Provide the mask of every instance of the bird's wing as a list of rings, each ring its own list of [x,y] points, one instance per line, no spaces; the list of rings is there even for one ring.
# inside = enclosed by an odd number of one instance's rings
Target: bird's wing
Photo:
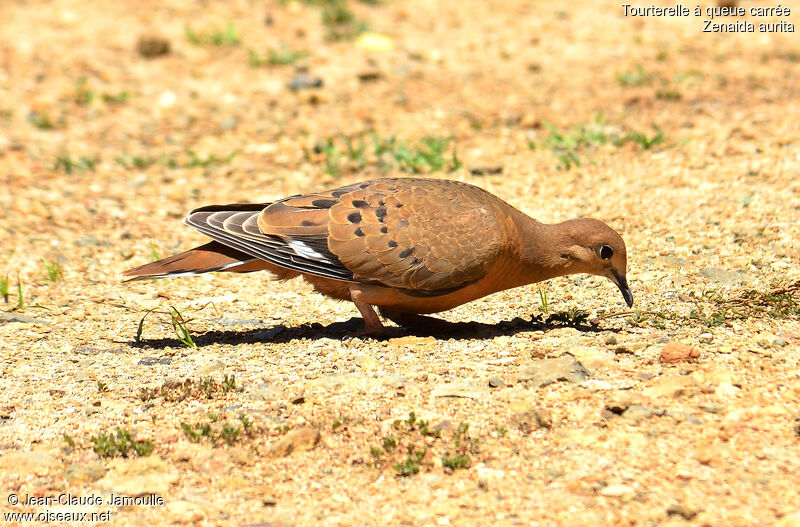
[[[258,220],[262,231],[285,236],[310,235],[320,243],[327,242],[327,247],[343,266],[351,272],[355,281],[374,283],[401,289],[412,294],[435,295],[458,289],[485,276],[501,251],[502,236],[495,214],[497,198],[474,186],[451,181],[411,178],[373,180],[319,194],[289,198],[266,208]]]
[[[268,262],[305,273],[341,280],[379,284],[419,295],[438,295],[459,289],[485,276],[502,251],[503,237],[496,215],[498,199],[477,187],[458,182],[430,179],[399,178],[373,180],[318,193],[290,197],[260,208],[245,210],[225,210],[225,206],[200,208],[188,216],[186,222],[213,239]]]
[[[193,211],[185,218],[184,222],[210,238],[253,257],[261,259],[280,267],[301,272],[338,280],[353,280],[352,272],[342,265],[338,258],[328,250],[324,236],[317,236],[312,233],[283,236],[264,232],[259,228],[258,219],[262,213],[271,204],[251,205],[234,204],[203,207]]]

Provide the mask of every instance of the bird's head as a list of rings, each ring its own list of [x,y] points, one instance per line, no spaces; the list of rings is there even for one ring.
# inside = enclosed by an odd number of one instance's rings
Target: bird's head
[[[606,277],[612,281],[620,290],[626,303],[630,308],[633,304],[633,298],[626,277],[627,261],[626,246],[621,236],[613,229],[601,221],[589,218],[565,221],[558,225],[559,231],[559,252],[558,257],[567,272],[563,274],[586,273]]]

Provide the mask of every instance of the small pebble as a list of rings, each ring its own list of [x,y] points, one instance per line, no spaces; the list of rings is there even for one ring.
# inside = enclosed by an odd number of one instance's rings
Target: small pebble
[[[491,388],[503,387],[505,384],[503,380],[499,378],[495,377],[490,379],[489,379],[488,383]]]
[[[290,82],[288,86],[290,90],[297,91],[306,89],[319,88],[324,85],[322,78],[306,73],[297,73]]]
[[[136,49],[140,56],[150,59],[166,55],[170,53],[170,41],[165,38],[157,36],[141,36],[137,42]]]
[[[697,515],[699,511],[694,509],[689,508],[682,504],[678,503],[672,505],[667,508],[666,512],[668,516],[679,516],[686,520],[691,520]]]
[[[514,414],[512,421],[518,430],[527,435],[538,429],[548,429],[552,427],[552,415],[545,409],[539,408],[535,408]]]
[[[708,404],[702,404],[698,406],[699,409],[709,413],[717,414],[722,412],[726,408],[720,404],[712,403]]]
[[[470,173],[475,176],[484,176],[488,175],[501,174],[503,171],[503,165],[474,165],[469,168]]]
[[[677,342],[668,342],[662,350],[660,357],[660,362],[663,364],[673,364],[692,361],[696,359],[700,356],[700,352],[697,349],[685,344]]]

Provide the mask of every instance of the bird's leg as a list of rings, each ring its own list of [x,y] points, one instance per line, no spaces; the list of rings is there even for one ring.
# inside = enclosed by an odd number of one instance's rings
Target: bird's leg
[[[368,304],[357,299],[359,295],[356,294],[352,295],[352,300],[364,319],[365,325],[364,329],[360,331],[355,335],[358,337],[382,337],[387,335],[387,331],[374,309],[372,305]]]

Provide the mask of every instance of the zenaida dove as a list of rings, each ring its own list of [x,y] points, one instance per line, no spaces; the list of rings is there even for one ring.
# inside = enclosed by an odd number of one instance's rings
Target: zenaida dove
[[[492,293],[565,275],[583,273],[604,276],[616,284],[629,307],[634,302],[626,279],[626,245],[619,234],[603,222],[591,218],[575,219],[552,225],[540,223],[481,188],[463,182],[420,178],[383,178],[358,183],[323,192],[292,196],[271,203],[204,206],[191,212],[183,221],[214,240],[191,250],[125,271],[133,280],[187,275],[216,271],[237,272],[270,271],[282,280],[302,275],[319,293],[336,299],[353,301],[366,322],[361,336],[380,336],[386,331],[373,307],[378,307],[383,316],[402,325],[413,324],[420,314],[441,312]]]

